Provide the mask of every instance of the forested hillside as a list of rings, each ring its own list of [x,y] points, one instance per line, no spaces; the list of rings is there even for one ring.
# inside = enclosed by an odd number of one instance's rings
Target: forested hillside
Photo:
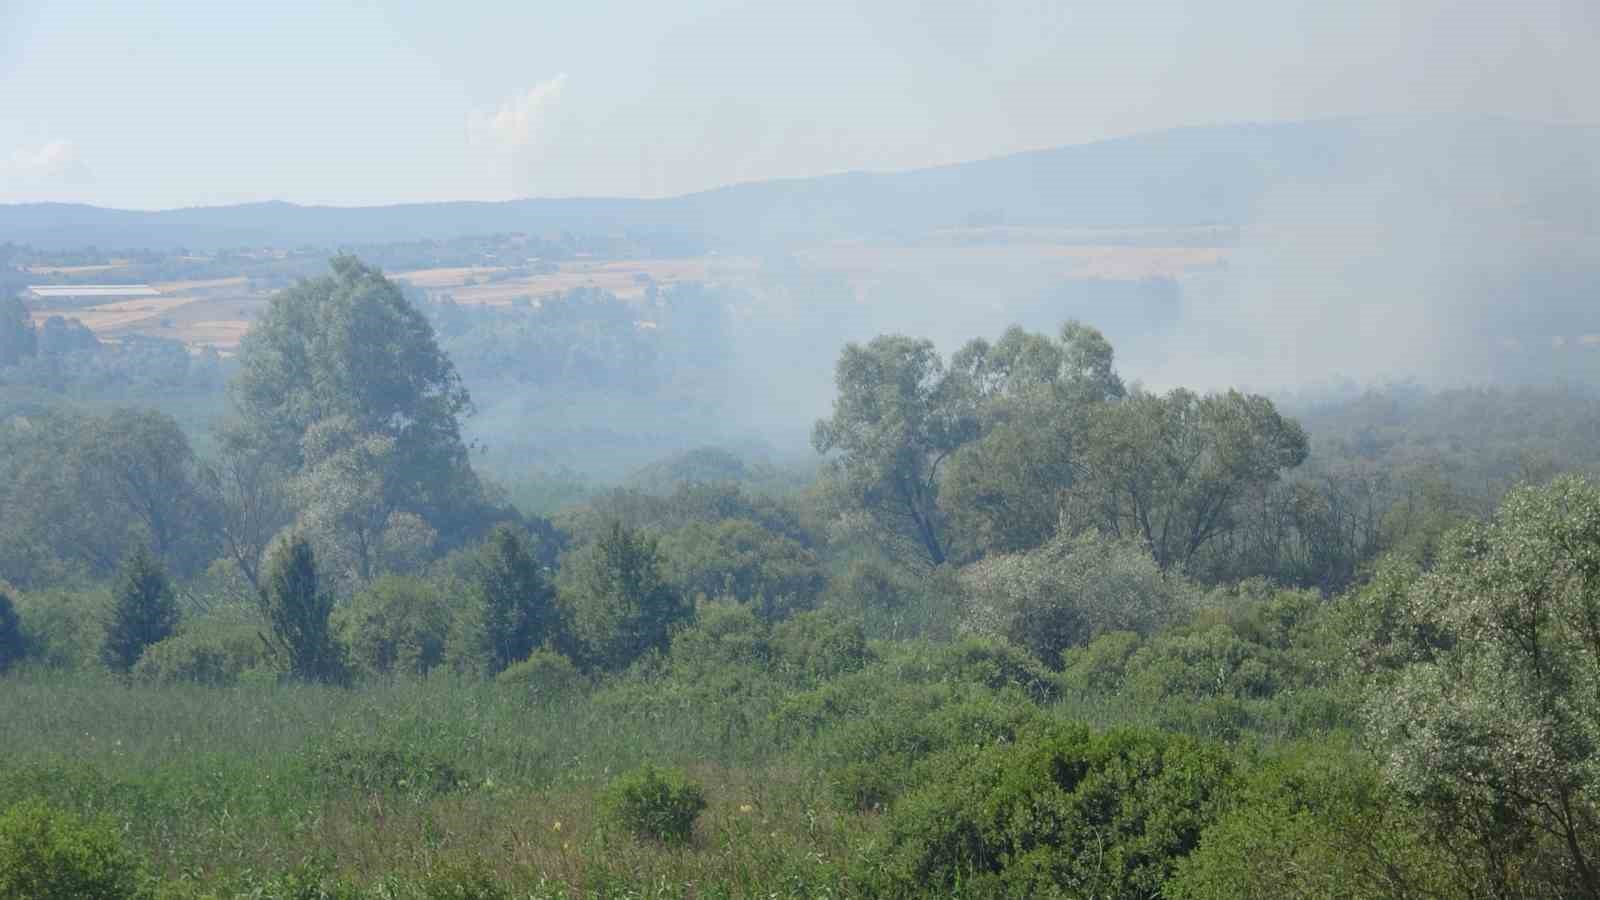
[[[531,405],[575,397],[642,408],[700,396],[725,379],[729,308],[710,288],[681,287],[653,293],[647,328],[615,298],[587,290],[494,311],[427,300],[348,254],[276,293],[232,359],[117,358],[0,308],[0,896],[367,898],[888,896],[1240,897],[1600,896],[1600,397],[1584,386],[1368,390],[1338,401],[1280,403],[1248,390],[1156,389],[1125,370],[1101,330],[1075,320],[970,335],[953,353],[918,335],[883,334],[826,351],[833,358],[829,413],[809,426],[813,459],[804,465],[764,456],[757,447],[660,448],[655,461],[614,482],[529,470],[558,423],[501,406],[521,391]],[[474,385],[496,384],[497,412],[527,434],[493,459],[473,444]]]

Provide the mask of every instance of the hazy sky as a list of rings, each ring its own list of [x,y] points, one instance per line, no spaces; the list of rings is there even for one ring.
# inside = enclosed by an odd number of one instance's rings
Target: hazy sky
[[[669,195],[742,180],[931,165],[1188,124],[1377,113],[1474,111],[1569,121],[1599,122],[1600,3],[1589,0],[1317,0],[1090,2],[887,0],[740,3],[699,0],[636,2],[331,3],[282,0],[261,3],[0,1],[0,201],[61,200],[150,208],[272,199],[337,204],[572,195]]]

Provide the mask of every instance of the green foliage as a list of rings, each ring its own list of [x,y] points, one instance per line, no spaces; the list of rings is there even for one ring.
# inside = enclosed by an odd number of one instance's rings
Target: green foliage
[[[19,298],[7,292],[0,292],[0,368],[16,365],[37,353],[37,335],[29,311]]]
[[[474,780],[449,758],[419,748],[390,744],[374,744],[345,739],[308,750],[304,763],[314,775],[328,783],[363,793],[395,792],[416,796],[440,795],[465,790]]]
[[[1245,897],[1362,898],[1481,896],[1487,892],[1424,833],[1413,811],[1395,793],[1384,786],[1371,759],[1359,753],[1325,746],[1316,748],[1296,748],[1258,768],[1228,802],[1226,810],[1202,833],[1198,848],[1179,862],[1162,895],[1186,900],[1220,900]]]
[[[1297,467],[1308,455],[1308,439],[1296,421],[1282,417],[1268,398],[1236,392],[1202,395],[1178,388],[1164,396],[1135,391],[1122,401],[1097,408],[1087,420],[1079,458],[1082,474],[1074,481],[1066,516],[1070,530],[1097,528],[1111,535],[1144,542],[1161,568],[1187,568],[1200,550],[1238,526],[1240,502],[1247,494],[1275,482],[1283,470]]]
[[[178,612],[165,572],[148,550],[140,546],[127,558],[119,570],[112,592],[112,605],[100,653],[101,662],[113,672],[129,673],[147,647],[169,637],[177,626]]]
[[[959,446],[972,437],[976,427],[932,342],[901,336],[880,336],[867,345],[848,344],[841,353],[836,372],[837,393],[831,418],[817,421],[811,441],[819,454],[837,453],[826,470],[846,511],[858,511],[870,518],[889,547],[936,566],[944,562],[948,551],[937,500],[940,464]]]
[[[1402,644],[1383,655],[1403,666],[1374,678],[1366,709],[1371,737],[1384,752],[1390,781],[1430,812],[1437,829],[1491,864],[1491,879],[1505,885],[1520,877],[1526,859],[1551,852],[1561,864],[1541,870],[1553,893],[1600,895],[1600,753],[1600,513],[1600,488],[1578,477],[1562,477],[1546,487],[1512,491],[1492,521],[1463,527],[1448,539],[1435,569],[1410,583],[1393,634]]]
[[[28,649],[26,639],[22,629],[21,619],[9,594],[0,585],[0,676],[22,660]]]
[[[1232,778],[1233,764],[1224,751],[1183,738],[1127,731],[1093,735],[1080,726],[1050,726],[985,748],[947,750],[927,771],[921,785],[892,806],[885,845],[868,860],[868,870],[889,896],[913,896],[957,890],[981,896],[1051,896],[1156,897],[1178,861],[1193,850]]]
[[[832,679],[862,669],[872,658],[860,621],[829,610],[819,610],[800,614],[775,626],[771,636],[771,653],[774,664],[787,673],[798,675],[801,683],[815,683]]]
[[[109,596],[101,591],[44,590],[22,594],[17,598],[16,605],[31,661],[47,668],[65,670],[84,670],[100,667],[99,654],[104,638],[104,613],[109,604]]]
[[[816,554],[799,543],[748,520],[726,519],[714,525],[694,522],[665,534],[660,542],[668,579],[684,597],[698,599],[731,599],[754,606],[767,621],[776,621],[814,606],[825,580]]]
[[[85,821],[38,801],[18,803],[0,815],[0,898],[7,900],[130,900],[147,896],[143,874],[137,860],[122,845],[114,829],[106,824]]]
[[[694,619],[694,607],[666,582],[656,540],[615,523],[598,541],[575,552],[562,567],[559,597],[570,623],[571,635],[578,657],[591,668],[614,671],[625,668],[651,650],[666,651],[673,629]]]
[[[227,606],[185,622],[177,633],[147,648],[131,672],[136,679],[157,684],[184,682],[215,686],[229,686],[237,683],[246,671],[263,668],[271,664],[261,638],[265,625],[257,609],[238,606]]]
[[[494,527],[466,568],[466,588],[471,606],[470,615],[464,625],[469,646],[468,655],[485,674],[497,674],[557,637],[561,623],[554,589],[534,553],[529,536],[513,526],[505,524]]]
[[[359,592],[340,613],[352,665],[360,672],[377,675],[401,674],[424,675],[444,661],[452,622],[452,611],[436,586],[412,577],[388,575],[381,577]]]
[[[524,693],[530,701],[537,702],[574,695],[589,687],[589,681],[570,660],[553,650],[542,648],[534,651],[530,656],[500,672],[496,678],[498,684],[511,687]]]
[[[470,397],[450,359],[440,350],[428,320],[407,300],[399,286],[352,256],[333,258],[329,276],[303,281],[276,295],[241,342],[239,356],[240,370],[231,387],[237,418],[226,437],[233,444],[261,452],[286,471],[299,473],[307,464],[305,438],[320,421],[339,419],[352,433],[390,442],[378,474],[385,509],[412,511],[434,526],[452,525],[482,497],[460,434],[460,418],[472,410]]]
[[[1089,533],[1075,537],[1059,536],[1046,545],[1028,553],[990,558],[970,568],[963,578],[972,595],[964,626],[972,633],[1002,638],[1027,648],[1048,665],[1059,666],[1061,651],[1084,644],[1101,634],[1119,630],[1148,635],[1182,615],[1194,603],[1195,591],[1180,576],[1163,574],[1146,551],[1136,544]]]
[[[330,617],[334,603],[333,597],[319,587],[315,556],[310,544],[302,535],[287,536],[271,553],[264,574],[264,587],[261,594],[263,613],[271,627],[274,649],[284,657],[289,675],[299,680],[329,683],[342,681],[346,675],[343,649],[335,640],[330,627]]]
[[[603,813],[609,821],[639,837],[656,840],[669,845],[684,844],[692,837],[695,821],[707,805],[703,789],[679,770],[658,768],[649,763],[619,776],[607,785],[600,802]]]

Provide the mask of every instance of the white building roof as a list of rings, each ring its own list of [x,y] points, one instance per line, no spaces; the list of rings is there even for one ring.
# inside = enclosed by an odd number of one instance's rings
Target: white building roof
[[[160,292],[147,284],[106,284],[104,285],[30,285],[27,289],[30,294],[41,299],[123,298],[160,296]]]

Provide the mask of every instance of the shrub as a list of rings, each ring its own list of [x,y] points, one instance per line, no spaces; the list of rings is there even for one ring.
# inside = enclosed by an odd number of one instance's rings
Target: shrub
[[[17,598],[17,608],[31,661],[44,667],[68,670],[92,669],[97,665],[100,646],[104,633],[100,621],[108,601],[104,592],[88,591],[47,590],[30,592]]]
[[[821,681],[863,668],[871,658],[860,621],[828,610],[801,613],[774,628],[771,640],[773,655],[778,665],[786,671],[809,681]]]
[[[488,861],[480,858],[448,861],[429,871],[419,884],[421,900],[510,900],[512,895],[497,880]]]
[[[133,675],[139,680],[156,683],[190,682],[216,686],[229,686],[237,683],[243,672],[269,664],[261,636],[265,627],[256,611],[245,607],[233,606],[224,608],[185,625],[180,632],[147,648],[133,668]]]
[[[142,873],[134,857],[121,845],[114,830],[98,823],[89,823],[35,800],[15,805],[0,816],[0,897],[4,900],[121,900],[144,896]]]
[[[438,591],[424,581],[411,577],[385,575],[357,593],[342,617],[348,639],[351,661],[359,670],[368,674],[386,674],[399,673],[423,675],[443,662],[451,625],[451,611]]]
[[[650,838],[668,844],[681,844],[690,840],[695,820],[706,806],[703,789],[679,771],[670,769],[664,770],[648,764],[613,779],[602,796],[601,801],[605,817],[613,823],[640,837]]]
[[[971,567],[963,576],[973,596],[964,627],[971,633],[1001,637],[1026,648],[1047,665],[1060,666],[1062,652],[1110,631],[1131,631],[1145,636],[1162,628],[1194,601],[1194,589],[1179,576],[1162,571],[1144,548],[1132,542],[1105,538],[1093,532],[1074,537],[1063,535],[1028,553],[990,558]]]
[[[500,684],[511,686],[524,692],[532,700],[539,701],[578,693],[588,686],[588,681],[570,660],[561,654],[549,649],[538,649],[527,658],[502,671],[495,680]]]
[[[922,785],[893,805],[887,826],[887,841],[868,855],[866,878],[879,881],[880,893],[895,896],[949,895],[958,887],[965,896],[1157,897],[1175,865],[1195,847],[1232,780],[1232,761],[1222,749],[1181,737],[1121,730],[1094,736],[1082,725],[1052,725],[984,749],[955,748],[930,761],[918,782]]]

